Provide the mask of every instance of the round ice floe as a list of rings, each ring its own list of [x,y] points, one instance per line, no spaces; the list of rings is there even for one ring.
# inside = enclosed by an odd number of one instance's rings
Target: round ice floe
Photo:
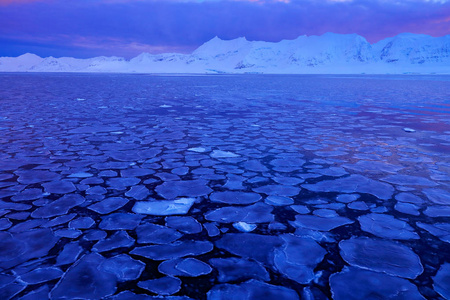
[[[277,269],[285,276],[301,284],[306,284],[314,279],[314,269],[322,260],[326,253],[324,249],[316,243],[313,239],[301,237],[290,234],[286,234],[281,236],[284,242],[284,245],[274,250],[274,262]]]
[[[419,256],[413,252],[410,248],[399,243],[389,241],[373,239],[362,237],[342,241],[339,243],[340,253],[343,259],[350,265],[373,271],[385,273],[390,275],[414,279],[424,271]]]
[[[170,227],[185,233],[190,234],[200,233],[202,231],[202,227],[201,225],[197,220],[190,216],[171,216],[165,218],[166,224],[166,226]]]
[[[378,273],[353,267],[345,267],[342,272],[334,274],[330,276],[330,284],[333,300],[350,300],[373,299],[386,299],[423,300],[425,299],[419,292],[416,286],[404,279],[388,275],[382,273]]]
[[[285,287],[272,285],[255,280],[251,280],[239,285],[227,284],[215,285],[207,294],[207,300],[242,300],[265,299],[299,300],[298,294],[293,290]]]
[[[129,255],[123,254],[118,255],[104,260],[100,265],[98,269],[116,275],[118,281],[125,281],[134,280],[138,279],[145,268],[145,264],[138,260],[132,259]]]
[[[252,204],[260,200],[261,196],[259,194],[255,193],[249,193],[233,191],[227,191],[223,192],[215,192],[210,195],[210,200],[213,202],[225,203],[230,204]]]
[[[396,239],[406,240],[413,239],[419,239],[418,235],[411,226],[404,221],[397,219],[390,215],[374,213],[369,214],[358,217],[359,222],[362,230],[383,238]]]
[[[159,295],[171,295],[177,292],[181,289],[181,280],[175,277],[171,277],[167,276],[169,277],[163,277],[161,278],[138,282],[138,286],[141,288],[148,290]]]
[[[232,257],[230,258],[214,258],[210,259],[209,263],[219,272],[218,278],[219,282],[226,282],[242,280],[253,279],[258,279],[264,281],[269,281],[270,277],[268,273],[261,263],[250,260]]]

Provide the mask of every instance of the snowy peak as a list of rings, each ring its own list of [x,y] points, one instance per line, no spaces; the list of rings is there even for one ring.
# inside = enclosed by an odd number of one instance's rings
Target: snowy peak
[[[283,73],[287,74],[308,73],[378,73],[450,73],[450,35],[441,37],[432,37],[427,35],[406,33],[371,44],[365,38],[355,34],[343,34],[327,33],[320,36],[300,36],[293,40],[283,40],[278,42],[250,41],[243,37],[231,40],[223,40],[216,36],[202,45],[191,54],[181,54],[173,53],[157,54],[143,53],[130,60],[117,57],[97,57],[89,59],[79,59],[67,57],[58,58],[50,57],[44,58],[28,53],[15,58],[7,57],[0,57],[0,71],[13,72],[80,72],[157,73]]]
[[[436,63],[443,62],[448,62],[450,58],[450,35],[439,37],[434,37],[422,34],[403,33],[395,37],[385,39],[375,44],[374,47],[375,51],[379,54],[379,59],[388,63],[398,63],[405,62],[413,64],[422,64],[430,62]]]

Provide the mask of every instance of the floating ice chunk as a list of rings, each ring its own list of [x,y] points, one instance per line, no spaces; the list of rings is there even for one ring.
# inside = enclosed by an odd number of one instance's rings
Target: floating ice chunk
[[[108,214],[122,207],[130,201],[126,199],[121,197],[111,197],[103,200],[99,202],[93,204],[88,207],[88,209],[89,209],[96,212],[100,214]]]
[[[206,152],[206,149],[202,147],[192,147],[194,148],[190,148],[186,149],[189,151],[200,153]]]
[[[417,204],[421,204],[425,201],[423,199],[413,194],[409,193],[400,193],[395,196],[396,201],[411,203]]]
[[[197,259],[193,258],[185,258],[187,259],[183,259],[178,263],[177,263],[175,267],[176,269],[185,273],[192,277],[196,277],[204,275],[211,273],[212,269],[209,265]]]
[[[241,156],[232,152],[219,150],[213,150],[210,156],[214,158],[233,158]]]
[[[56,230],[54,233],[56,237],[64,237],[73,239],[76,238],[82,234],[81,230],[63,228],[63,229]]]
[[[115,213],[102,217],[102,222],[98,225],[100,229],[109,230],[134,230],[138,225],[144,216],[140,215],[133,214],[127,213]]]
[[[28,273],[24,274],[20,276],[21,280],[28,284],[37,284],[53,280],[59,278],[63,275],[63,273],[60,268],[54,267],[47,267],[43,268],[38,268]]]
[[[291,234],[286,234],[281,236],[284,241],[284,245],[274,250],[274,259],[275,267],[285,276],[301,284],[307,284],[315,278],[314,269],[323,259],[327,252],[312,239],[310,238],[299,237]]]
[[[25,184],[32,184],[45,182],[50,181],[58,180],[61,176],[53,172],[41,170],[21,170],[13,172],[19,176],[20,177],[16,180],[20,183]]]
[[[235,222],[237,223],[233,223],[233,227],[242,232],[250,232],[256,229],[257,227],[257,225],[255,224],[251,224],[244,222]]]
[[[294,290],[285,287],[272,285],[252,279],[239,285],[229,284],[223,284],[214,286],[207,294],[207,299],[212,300],[227,300],[231,299],[236,300],[271,299],[296,300],[300,299],[298,295]]]
[[[232,257],[230,258],[213,258],[209,260],[209,263],[219,272],[218,281],[221,282],[240,281],[238,280],[258,279],[264,281],[269,281],[270,277],[266,269],[261,265],[263,264],[257,262],[239,258]]]
[[[16,202],[32,200],[41,198],[45,195],[44,194],[41,189],[35,188],[29,188],[31,189],[26,189],[15,195],[16,196],[11,197],[11,201],[12,200]]]
[[[217,236],[220,234],[220,231],[214,223],[204,223],[203,225],[206,230],[208,234],[208,236],[212,237]]]
[[[398,165],[394,165],[386,162],[372,161],[362,160],[360,161],[359,161],[354,164],[344,164],[343,167],[349,169],[359,172],[364,173],[390,173],[395,174],[399,171],[403,169],[404,167]]]
[[[347,203],[349,203],[355,201],[360,198],[360,195],[356,194],[341,194],[337,196],[336,199],[338,202]]]
[[[417,226],[427,231],[431,234],[437,237],[443,241],[449,243],[450,243],[450,223],[439,223],[429,224],[418,222],[417,221]]]
[[[381,199],[386,200],[390,199],[393,195],[394,189],[391,185],[370,179],[361,175],[352,174],[348,177],[331,180],[327,180],[321,181],[315,184],[303,184],[302,187],[315,192],[329,192],[352,193],[358,192],[359,193],[367,193]]]
[[[388,299],[421,300],[426,300],[419,292],[416,286],[405,279],[387,275],[382,273],[378,273],[353,267],[345,267],[340,273],[336,273],[330,276],[330,283],[332,298],[336,300],[349,300],[372,299]]]
[[[374,213],[369,214],[358,217],[359,222],[362,230],[383,238],[394,239],[406,240],[413,239],[419,239],[418,235],[411,226],[404,221],[397,219],[390,215]]]
[[[317,209],[313,211],[313,214],[320,217],[328,218],[332,218],[340,216],[336,213],[336,211],[329,209]]]
[[[96,241],[104,239],[107,235],[106,231],[95,229],[92,230],[88,230],[83,237],[84,240],[89,241]]]
[[[176,229],[182,232],[187,234],[191,234],[200,233],[203,229],[201,225],[197,220],[190,216],[171,216],[165,218],[166,224],[166,226]]]
[[[116,275],[118,281],[124,281],[135,280],[139,278],[145,268],[145,264],[138,260],[132,259],[129,255],[123,254],[119,254],[119,255],[109,258],[103,261],[99,266],[99,270],[107,272]]]
[[[133,198],[137,200],[144,200],[150,193],[148,189],[143,185],[135,185],[137,186],[132,186],[130,190],[125,193],[125,196]]]
[[[414,129],[405,127],[406,128],[403,128],[404,131],[410,133],[412,133],[416,131]]]
[[[430,217],[450,217],[450,206],[428,206],[426,210],[425,209],[424,214]]]
[[[411,185],[416,186],[414,185],[425,186],[438,186],[435,182],[430,180],[423,177],[414,176],[410,175],[400,175],[396,174],[398,175],[390,175],[386,177],[379,179],[381,180],[392,184],[403,185]]]
[[[249,160],[243,163],[243,167],[247,170],[257,172],[267,172],[268,170],[268,168],[263,165],[260,161],[256,160]]]
[[[36,210],[32,212],[31,216],[34,218],[47,218],[60,215],[67,214],[70,209],[79,205],[85,202],[85,198],[77,194],[68,194],[42,207],[37,208]]]
[[[69,228],[82,229],[87,229],[91,227],[95,224],[95,222],[92,218],[88,217],[81,217],[79,218],[78,218],[69,222]]]
[[[134,239],[129,236],[126,231],[118,231],[113,234],[113,235],[106,239],[102,240],[101,240],[95,244],[92,248],[93,251],[98,252],[103,252],[108,251],[119,248],[126,247],[130,247],[135,243]]]
[[[82,253],[83,249],[79,244],[78,242],[71,242],[73,243],[66,244],[63,249],[58,255],[56,262],[56,266],[71,264],[77,260],[78,256]]]
[[[283,244],[283,240],[279,237],[275,236],[260,235],[251,233],[227,233],[220,239],[215,242],[216,247],[223,249],[233,254],[246,258],[250,258],[267,265],[271,264],[273,253],[274,248],[281,246]]]
[[[178,258],[192,255],[193,256],[204,254],[210,252],[213,248],[213,244],[208,241],[179,241],[170,244],[162,245],[153,245],[147,246],[137,247],[130,252],[130,254],[136,255],[148,258],[155,260],[165,260]]]
[[[162,216],[173,215],[186,214],[190,209],[195,202],[195,198],[182,198],[174,200],[164,200],[144,201],[136,202],[132,209],[133,212],[141,214],[145,214]]]
[[[433,285],[435,289],[440,295],[446,299],[450,299],[450,263],[444,263],[440,268],[437,273],[433,278]]]
[[[288,197],[298,195],[301,189],[297,187],[284,185],[266,185],[261,187],[253,188],[252,190],[258,193],[263,193],[269,195]]]
[[[223,192],[216,192],[212,193],[209,197],[211,201],[216,202],[231,204],[252,204],[260,200],[261,198],[260,194],[254,193],[250,193],[231,191],[227,191]]]
[[[450,205],[450,192],[442,189],[424,189],[422,192],[425,194],[430,201],[436,204],[443,205]]]
[[[365,237],[360,237],[342,241],[339,244],[341,256],[346,262],[353,266],[377,272],[382,272],[390,275],[414,279],[424,271],[419,256],[408,247],[396,242],[382,240],[378,240]]]
[[[270,205],[277,206],[283,206],[290,205],[294,203],[294,201],[292,198],[279,196],[274,196],[272,195],[265,198],[264,202]]]
[[[159,295],[171,295],[177,292],[181,289],[181,280],[175,277],[171,277],[167,276],[168,277],[163,277],[161,278],[144,281],[140,281],[137,285],[141,288],[148,290]]]
[[[212,189],[209,188],[206,180],[200,179],[195,180],[191,180],[175,181],[165,182],[155,188],[156,192],[166,199],[173,199],[179,197],[194,197],[205,196],[212,192]]]
[[[73,173],[67,176],[67,177],[72,178],[85,178],[92,177],[93,175],[93,174],[85,172],[76,172],[78,173]]]
[[[138,238],[138,243],[145,244],[145,243],[160,244],[167,244],[173,242],[183,236],[183,235],[174,229],[159,225],[155,224],[148,223],[148,224],[139,225],[136,229],[136,233]]]
[[[400,212],[411,215],[418,216],[420,215],[420,212],[418,210],[421,208],[413,204],[409,203],[398,202],[394,207],[394,209]]]
[[[253,223],[263,223],[270,222],[274,220],[274,216],[272,213],[273,207],[264,203],[258,203],[249,206],[239,207],[223,207],[209,212],[204,215],[206,220],[213,221],[224,223],[244,222]]]
[[[325,231],[329,231],[335,228],[345,225],[354,223],[354,221],[344,217],[339,217],[341,216],[331,218],[327,218],[311,215],[297,215],[295,221],[290,221],[291,225],[297,228],[306,228],[314,230]]]
[[[211,273],[212,269],[209,265],[197,259],[193,258],[179,258],[162,262],[158,267],[158,272],[171,276],[194,277],[205,275]]]
[[[104,262],[105,258],[98,254],[92,253],[84,256],[68,269],[60,281],[55,286],[52,290],[50,295],[52,299],[99,299],[113,294],[116,290],[116,284],[117,280],[115,275],[101,270],[98,267]]]
[[[363,201],[356,201],[348,204],[347,207],[354,210],[364,211],[369,210],[369,208],[365,202]]]

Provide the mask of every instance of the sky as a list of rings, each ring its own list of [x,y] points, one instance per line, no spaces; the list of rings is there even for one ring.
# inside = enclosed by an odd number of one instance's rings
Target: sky
[[[342,33],[356,33],[364,37],[371,43],[405,32],[428,34],[434,36],[450,35],[450,0],[0,0],[0,56],[16,56],[29,52],[43,57],[52,56],[56,57],[67,56],[82,58],[104,55],[131,58],[143,52],[156,53],[176,52],[181,53],[190,53],[202,44],[216,36],[222,39],[231,39],[244,36],[249,40],[259,40],[275,42],[285,39],[294,39],[301,35],[320,35],[327,32]]]

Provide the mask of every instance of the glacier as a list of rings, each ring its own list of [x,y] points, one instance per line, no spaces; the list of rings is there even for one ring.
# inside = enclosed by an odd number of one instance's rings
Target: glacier
[[[363,37],[356,34],[343,34],[327,33],[320,36],[301,36],[293,40],[283,40],[279,42],[249,41],[243,37],[231,40],[225,40],[215,37],[202,45],[190,54],[172,53],[157,54],[143,53],[129,60],[119,57],[97,57],[86,59],[80,59],[69,57],[42,57],[29,53],[16,57],[0,57],[0,72],[63,72],[136,73],[172,74],[176,73],[199,74],[229,73],[236,74],[262,73],[271,74],[439,74],[450,74],[450,35],[437,37],[421,34],[404,33],[371,44]]]

